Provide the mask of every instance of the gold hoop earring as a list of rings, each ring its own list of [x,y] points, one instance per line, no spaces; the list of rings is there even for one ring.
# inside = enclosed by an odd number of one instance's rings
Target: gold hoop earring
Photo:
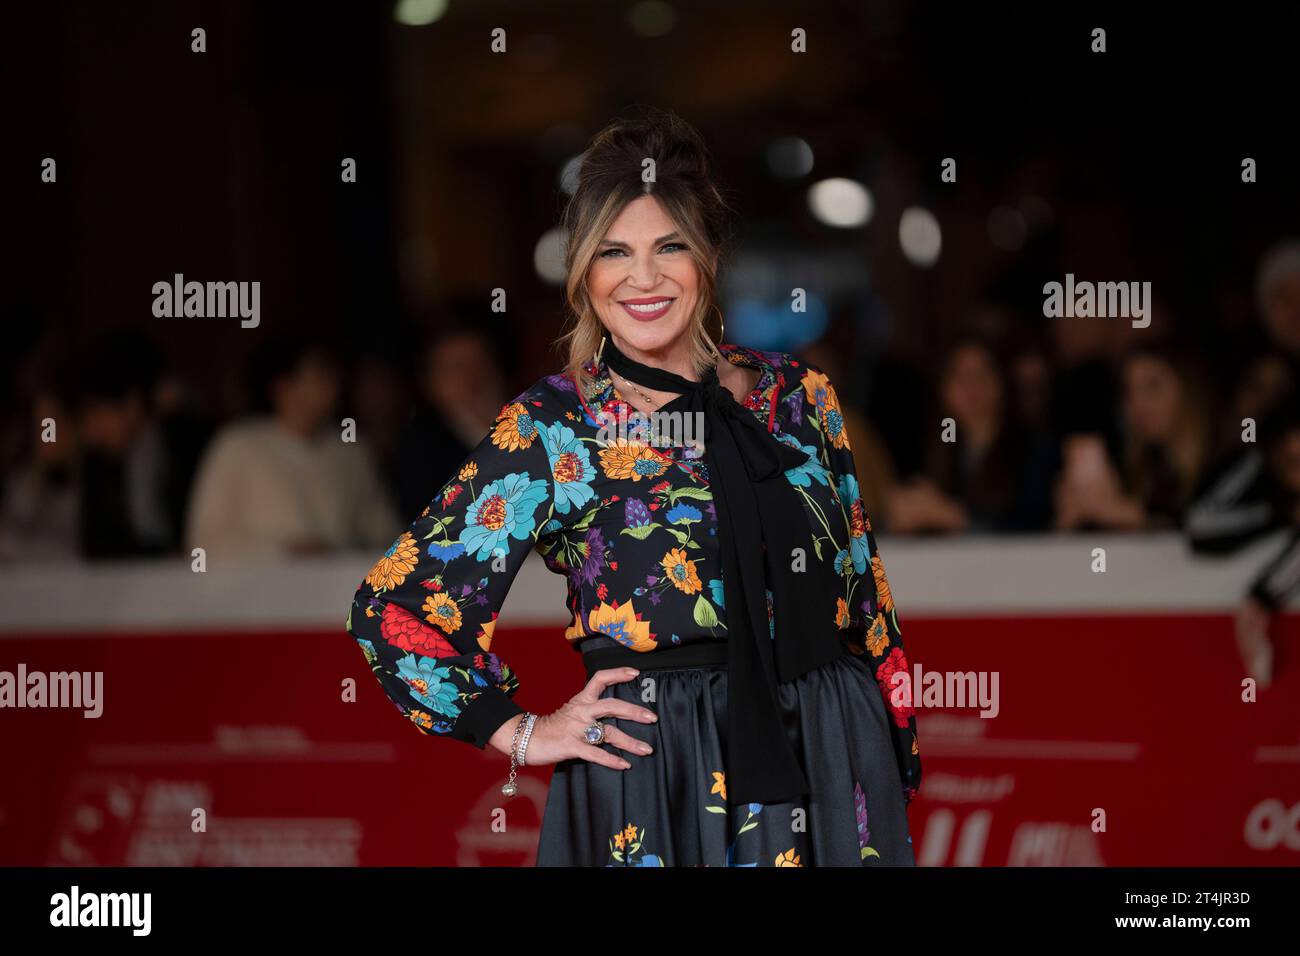
[[[715,344],[711,344],[715,357],[721,358],[720,348],[724,341],[725,329],[722,313],[719,307],[715,304],[713,308],[719,316],[720,332]]]
[[[606,340],[606,336],[603,332],[601,342],[596,352],[593,361],[593,366],[598,367],[600,362],[601,356],[603,353],[603,348]]]

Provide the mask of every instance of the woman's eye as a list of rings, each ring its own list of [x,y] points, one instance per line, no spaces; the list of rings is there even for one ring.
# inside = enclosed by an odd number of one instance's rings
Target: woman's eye
[[[605,250],[599,254],[599,258],[609,258],[615,255],[622,255],[622,250],[615,248],[611,248]]]
[[[670,252],[685,251],[686,248],[684,244],[675,242],[666,244],[661,248],[660,252]]]

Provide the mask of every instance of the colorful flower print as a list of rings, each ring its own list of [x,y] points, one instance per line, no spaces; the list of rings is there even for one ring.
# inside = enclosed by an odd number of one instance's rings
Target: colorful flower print
[[[670,464],[658,451],[645,444],[617,441],[599,452],[600,461],[607,478],[614,480],[630,480],[635,482],[645,479],[656,478],[664,474]]]
[[[419,559],[419,550],[412,535],[408,532],[403,532],[380,558],[366,575],[365,582],[376,590],[391,590],[402,584],[415,567]]]
[[[540,432],[541,440],[548,453],[554,483],[555,499],[555,509],[562,514],[568,514],[572,508],[580,507],[590,501],[595,495],[590,483],[596,476],[596,471],[590,457],[590,451],[576,436],[572,428],[556,423],[548,426]]]
[[[621,604],[611,605],[602,601],[597,608],[590,613],[588,620],[588,628],[591,634],[603,634],[634,650],[643,651],[651,650],[656,646],[649,622],[640,619],[640,615],[635,612],[632,602],[629,600]]]
[[[460,541],[478,561],[487,560],[497,549],[508,550],[508,538],[523,540],[530,536],[535,526],[534,514],[538,506],[548,498],[548,482],[530,479],[527,471],[490,482],[469,508],[466,517],[466,525],[460,535]]]

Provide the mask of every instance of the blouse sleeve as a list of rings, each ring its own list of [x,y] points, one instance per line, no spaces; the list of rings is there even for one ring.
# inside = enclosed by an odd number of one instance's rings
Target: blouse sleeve
[[[524,393],[503,408],[490,430],[422,512],[379,558],[356,590],[346,626],[390,700],[422,733],[454,737],[482,749],[504,722],[525,711],[512,699],[519,685],[515,674],[490,648],[497,616],[514,578],[537,541],[564,526],[556,516],[552,463],[574,443],[572,430],[557,423],[544,428],[533,416],[540,404]],[[569,490],[560,510],[567,513],[574,494]]]
[[[835,389],[823,373],[807,364],[806,389],[811,376],[816,411],[814,425],[819,429],[823,462],[832,474],[850,532],[850,554],[855,572],[867,587],[858,591],[862,599],[849,612],[852,621],[862,623],[850,640],[851,648],[868,659],[889,714],[892,743],[907,803],[917,794],[922,776],[915,713],[912,705],[911,668],[907,658],[895,605],[871,522],[861,499],[855,464]]]

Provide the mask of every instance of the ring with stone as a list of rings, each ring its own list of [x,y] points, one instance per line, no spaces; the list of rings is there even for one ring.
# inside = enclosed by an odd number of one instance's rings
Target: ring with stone
[[[584,736],[587,743],[593,745],[597,745],[603,742],[605,735],[605,725],[599,722],[596,722],[586,728],[584,732]]]

